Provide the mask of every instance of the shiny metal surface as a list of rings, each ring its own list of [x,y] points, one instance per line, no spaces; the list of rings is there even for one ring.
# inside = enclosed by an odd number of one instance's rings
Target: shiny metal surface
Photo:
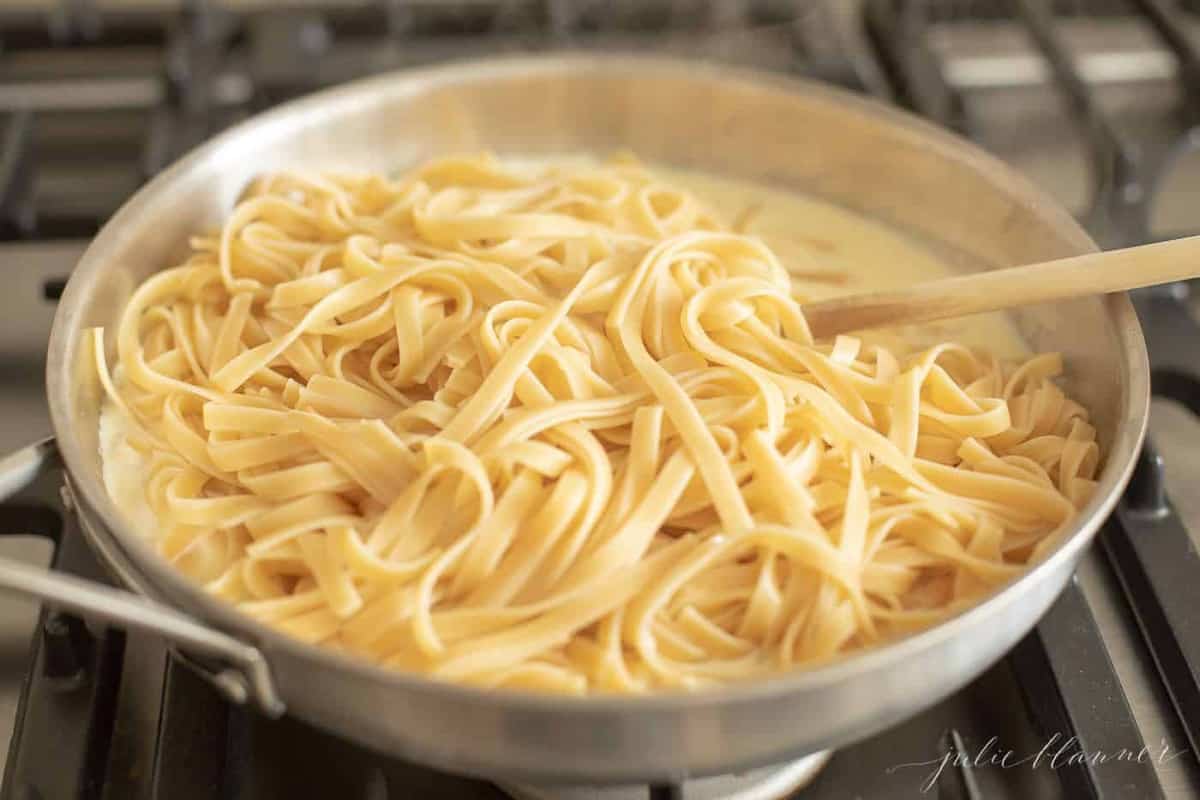
[[[1077,580],[1100,629],[1107,652],[1146,745],[1161,752],[1164,747],[1171,753],[1187,753],[1187,739],[1172,716],[1161,711],[1170,704],[1152,658],[1139,640],[1136,626],[1122,597],[1120,588],[1105,560],[1105,554],[1097,547],[1086,552],[1077,569]],[[1186,797],[1193,791],[1196,763],[1188,758],[1157,758],[1150,761],[1167,798]],[[1152,421],[1152,430],[1159,430]]]
[[[827,764],[832,754],[828,750],[807,755],[787,764],[774,765],[744,773],[718,776],[688,782],[681,787],[678,800],[783,800],[794,796],[808,786]],[[504,784],[499,787],[513,800],[645,800],[647,787],[639,785],[605,787],[552,785]]]
[[[257,650],[225,634],[205,626],[168,606],[150,601],[138,595],[68,575],[7,560],[0,560],[0,589],[52,603],[56,608],[84,614],[121,628],[159,634],[187,652],[227,661],[236,665],[236,669],[224,669],[214,675],[214,683],[230,701],[242,703],[261,696],[262,711],[272,715],[282,714],[283,706],[273,694],[269,679],[264,676],[258,681],[264,688],[257,694],[247,687],[242,676],[265,670],[265,662]]]
[[[214,660],[213,682],[230,701],[241,703],[251,701],[263,712],[273,716],[282,715],[284,707],[277,695],[261,653],[231,636],[202,625],[184,613],[131,592],[96,583],[68,574],[29,565],[10,559],[0,559],[0,589],[33,599],[51,602],[60,609],[78,612],[127,630],[139,630],[159,635],[189,653]],[[0,460],[0,498],[6,499],[15,495],[55,469],[60,459],[54,439],[43,439]],[[74,504],[69,486],[64,486],[61,493],[66,512],[71,512]]]
[[[57,314],[49,352],[48,385],[52,417],[85,527],[98,552],[131,587],[260,648],[277,680],[279,692],[293,713],[379,750],[455,770],[510,777],[581,781],[675,780],[779,761],[853,740],[890,725],[958,689],[994,661],[1036,622],[1063,586],[1126,480],[1144,431],[1148,398],[1147,354],[1128,299],[1116,296],[1025,310],[1015,317],[1034,348],[1062,350],[1071,368],[1068,388],[1092,408],[1107,457],[1098,492],[1056,550],[1029,572],[976,607],[930,630],[824,667],[749,685],[694,695],[567,699],[469,689],[390,672],[290,640],[237,614],[186,581],[135,537],[108,498],[99,479],[97,422],[100,394],[81,333],[91,325],[111,326],[136,283],[181,253],[188,233],[219,222],[252,175],[288,165],[390,170],[439,152],[485,148],[515,154],[598,153],[629,147],[648,160],[781,184],[850,206],[923,239],[969,270],[1078,254],[1094,246],[1066,213],[997,161],[953,137],[905,115],[823,87],[696,64],[637,58],[552,56],[471,63],[366,80],[292,104],[229,131],[156,178],[121,210],[94,241],[68,284]]]

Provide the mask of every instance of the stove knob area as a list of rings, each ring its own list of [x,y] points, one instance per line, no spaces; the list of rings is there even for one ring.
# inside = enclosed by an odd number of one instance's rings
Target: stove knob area
[[[87,680],[94,650],[94,643],[91,635],[82,621],[77,617],[57,611],[49,611],[46,615],[42,626],[43,650],[43,672],[53,690],[61,692],[72,691],[84,685]]]

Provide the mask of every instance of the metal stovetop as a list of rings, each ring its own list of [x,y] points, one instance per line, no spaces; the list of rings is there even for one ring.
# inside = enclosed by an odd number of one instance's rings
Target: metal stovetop
[[[698,0],[649,2],[366,2],[329,12],[310,2],[296,12],[224,10],[203,3],[73,2],[0,10],[0,260],[9,275],[0,304],[0,449],[7,450],[49,432],[40,379],[55,294],[94,229],[141,180],[220,127],[281,99],[362,73],[450,57],[546,47],[654,48],[820,77],[910,107],[971,136],[1031,176],[1087,221],[1104,244],[1116,245],[1195,232],[1200,160],[1191,157],[1199,74],[1200,17],[1169,0]],[[1137,742],[1185,753],[1189,742],[1159,673],[1168,674],[1178,704],[1190,704],[1188,661],[1172,651],[1153,656],[1140,644],[1138,623],[1153,625],[1165,605],[1148,601],[1135,612],[1117,584],[1138,579],[1139,539],[1113,523],[1103,541],[1130,569],[1116,576],[1104,547],[1093,548],[1072,587],[1031,638],[975,685],[901,727],[837,755],[807,797],[919,797],[928,768],[879,768],[938,758],[946,751],[945,731],[955,730],[967,753],[978,754],[991,735],[1018,753],[1032,754],[1055,732],[1083,730],[1090,751]],[[271,723],[215,705],[209,689],[184,670],[164,669],[165,653],[151,640],[100,637],[89,693],[108,686],[115,698],[98,710],[79,696],[57,703],[80,716],[41,719],[62,731],[48,771],[77,751],[106,760],[106,784],[89,788],[90,797],[189,797],[360,796],[498,796],[492,788],[373,759],[291,721]],[[949,770],[935,792],[946,797],[1190,796],[1200,784],[1191,756],[1128,767],[1119,762],[1079,770]],[[1176,400],[1155,400],[1151,426],[1174,505],[1193,540],[1200,531],[1200,499],[1189,490],[1200,469],[1200,428],[1187,382],[1170,384]],[[5,602],[0,613],[0,714],[15,707],[34,610]],[[1162,357],[1186,362],[1200,302],[1180,292],[1142,296],[1142,311],[1154,305]],[[253,765],[279,758],[286,747],[290,769],[264,773]],[[333,777],[303,765],[332,760],[342,765]],[[46,558],[45,542],[16,548],[33,558]],[[59,557],[87,562],[69,538]],[[1161,529],[1154,539],[1178,545],[1180,537]],[[36,712],[22,730],[35,742]]]

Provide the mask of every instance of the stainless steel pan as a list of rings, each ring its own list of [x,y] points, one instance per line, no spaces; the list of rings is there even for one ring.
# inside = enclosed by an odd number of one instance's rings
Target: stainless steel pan
[[[61,300],[49,347],[48,390],[57,444],[44,442],[0,464],[0,494],[10,494],[62,460],[72,505],[92,546],[128,592],[102,588],[13,564],[0,567],[0,584],[125,625],[156,629],[198,660],[231,699],[254,702],[267,713],[290,713],[380,751],[459,771],[518,778],[605,782],[678,779],[769,763],[836,746],[897,722],[967,683],[1029,631],[1060,591],[1127,480],[1147,422],[1148,372],[1144,343],[1127,297],[1112,296],[1023,311],[1017,321],[1034,348],[1064,351],[1070,370],[1070,390],[1092,409],[1106,457],[1098,491],[1055,552],[974,609],[924,632],[821,668],[708,693],[571,699],[469,689],[385,670],[285,638],[204,594],[150,550],[111,503],[101,483],[97,424],[100,393],[82,333],[90,325],[112,326],[135,284],[182,253],[188,233],[219,223],[249,179],[265,170],[294,165],[393,169],[436,153],[487,148],[510,154],[603,153],[627,147],[648,160],[770,182],[820,195],[902,228],[971,270],[1034,261],[1091,251],[1094,245],[1066,213],[1003,165],[951,135],[897,112],[821,86],[684,62],[625,57],[555,56],[487,61],[381,76],[313,96],[237,126],[155,178],[117,213],[83,256]]]

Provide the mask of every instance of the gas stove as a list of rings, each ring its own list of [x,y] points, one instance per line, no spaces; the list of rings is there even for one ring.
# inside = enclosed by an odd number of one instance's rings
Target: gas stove
[[[483,54],[577,48],[666,52],[824,80],[905,107],[971,137],[1023,170],[1075,212],[1106,247],[1198,233],[1200,184],[1200,1],[1168,0],[399,0],[321,5],[66,1],[0,9],[0,264],[7,278],[0,308],[0,450],[9,450],[49,433],[40,377],[55,300],[88,238],[144,180],[214,132],[282,100],[367,73]],[[519,786],[446,774],[381,757],[289,718],[273,721],[227,704],[159,641],[93,626],[47,609],[38,616],[28,652],[0,658],[25,676],[12,694],[16,708],[0,800],[264,798],[662,798],[1139,798],[1200,796],[1200,637],[1190,616],[1200,607],[1200,498],[1190,488],[1200,469],[1200,331],[1189,285],[1141,292],[1135,299],[1150,345],[1155,397],[1151,437],[1128,492],[1060,600],[1021,645],[969,687],[891,730],[833,753],[792,765],[679,785],[603,789]],[[104,579],[70,517],[43,510],[58,488],[47,484],[25,502],[0,505],[0,531],[40,534],[54,543],[54,568]]]

